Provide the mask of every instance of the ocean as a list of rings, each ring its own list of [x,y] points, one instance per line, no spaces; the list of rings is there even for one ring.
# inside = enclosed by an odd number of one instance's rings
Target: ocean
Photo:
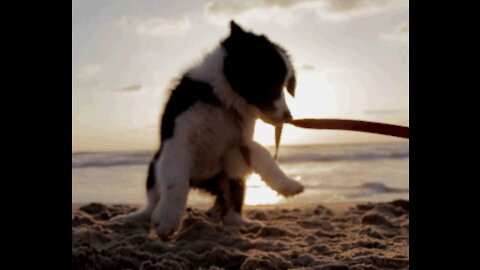
[[[375,202],[409,198],[409,143],[390,143],[386,144],[315,145],[303,145],[299,146],[285,145],[280,148],[278,160],[280,166],[288,176],[299,181],[305,186],[305,190],[302,194],[289,198],[284,198],[266,186],[257,174],[253,174],[247,179],[246,204],[251,205],[274,204],[312,204],[369,201]],[[147,167],[153,153],[149,152],[113,152],[111,153],[72,153],[72,203],[88,203],[93,202],[112,203],[146,204],[146,183]],[[212,204],[214,198],[196,190],[192,190],[189,195],[188,205]],[[272,153],[274,147],[269,147]]]

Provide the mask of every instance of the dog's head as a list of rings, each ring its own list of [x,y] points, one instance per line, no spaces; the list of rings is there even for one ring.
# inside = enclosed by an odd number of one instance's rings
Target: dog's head
[[[230,35],[221,43],[226,51],[226,56],[224,60],[224,67],[223,71],[233,90],[245,99],[250,104],[257,107],[260,111],[262,120],[274,125],[293,119],[286,103],[284,92],[284,86],[293,97],[294,96],[296,81],[293,66],[286,51],[263,35],[258,35],[245,31],[232,20],[230,26],[231,30]]]

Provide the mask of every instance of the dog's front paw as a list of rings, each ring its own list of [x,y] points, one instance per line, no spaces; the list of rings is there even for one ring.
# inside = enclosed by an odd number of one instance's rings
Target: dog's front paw
[[[292,180],[291,180],[287,182],[286,182],[281,186],[280,186],[279,190],[277,190],[278,193],[286,197],[293,196],[303,192],[304,190],[304,186],[300,183],[296,181]]]
[[[223,223],[226,226],[236,227],[245,226],[264,226],[264,224],[260,221],[242,217],[237,219],[231,220],[233,219],[228,220],[224,220]]]
[[[150,217],[146,211],[138,211],[140,212],[136,212],[127,214],[123,214],[112,217],[109,221],[110,222],[124,222],[133,223],[148,222],[150,218]]]
[[[264,224],[263,223],[259,221],[253,220],[243,217],[240,213],[232,211],[228,211],[226,215],[223,218],[223,224],[227,226],[236,226],[255,225],[261,226]]]
[[[174,235],[177,230],[180,226],[181,220],[184,213],[175,213],[167,211],[154,211],[151,218],[153,226],[158,236],[163,240],[170,240]]]

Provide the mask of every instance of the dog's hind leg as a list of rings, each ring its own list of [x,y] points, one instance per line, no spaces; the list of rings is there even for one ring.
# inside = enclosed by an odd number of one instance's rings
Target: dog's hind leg
[[[230,202],[228,208],[223,216],[223,222],[225,225],[236,226],[249,224],[254,222],[248,219],[247,219],[242,216],[242,210],[244,201],[245,191],[245,179],[239,179],[229,178],[229,188],[228,193],[229,191]]]
[[[230,202],[229,184],[227,175],[223,171],[210,178],[202,181],[195,187],[205,191],[215,196],[215,200],[214,205],[205,213],[209,216],[215,219],[221,219],[225,214],[228,209],[228,206]]]
[[[202,182],[198,187],[216,196],[214,204],[207,212],[207,215],[215,219],[222,219],[225,225],[241,225],[249,223],[248,221],[242,218],[241,212],[244,201],[245,187],[245,183],[243,179],[238,179],[230,178],[223,172],[218,175],[210,179],[202,181]]]
[[[245,180],[243,179],[229,179],[229,184],[231,203],[231,207],[235,212],[240,213],[242,212],[245,196],[245,191],[246,187]]]
[[[196,187],[206,191],[216,196],[214,204],[207,212],[207,215],[216,219],[221,218],[224,224],[235,226],[253,223],[255,222],[242,217],[242,211],[245,194],[245,177],[237,178],[232,177],[225,172],[222,172],[217,175],[209,179],[203,181]],[[235,168],[237,171],[237,177],[244,175],[246,176],[250,170],[246,165],[244,161],[240,159],[234,159],[241,157],[235,155],[230,157],[230,162],[235,162],[236,164]],[[233,176],[235,171],[230,168],[230,172]],[[242,168],[237,166],[244,166]]]
[[[155,169],[154,171],[155,164],[158,160],[160,150],[158,151],[152,160],[149,165],[147,179],[147,206],[143,209],[132,213],[115,216],[109,220],[114,221],[137,222],[146,222],[150,221],[151,214],[158,203],[160,199],[160,195],[158,191],[157,193],[156,187],[160,183],[156,183],[155,174]]]
[[[223,217],[223,224],[235,226],[249,224],[257,222],[242,217],[242,210],[244,202],[246,185],[245,184],[246,176],[252,172],[248,159],[246,160],[240,149],[233,149],[226,157],[225,162],[225,166],[227,177],[228,177],[227,182],[228,183],[225,197],[229,199],[224,208]]]

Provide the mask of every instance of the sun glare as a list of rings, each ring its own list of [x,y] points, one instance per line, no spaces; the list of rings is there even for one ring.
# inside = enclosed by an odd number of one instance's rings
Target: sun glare
[[[285,94],[286,101],[290,109],[292,114],[295,119],[306,118],[332,118],[337,117],[342,113],[340,109],[341,105],[337,104],[340,99],[341,91],[335,91],[335,87],[326,79],[324,74],[314,71],[312,72],[300,72],[298,75],[298,83],[295,97]],[[274,127],[258,119],[255,126],[254,140],[264,145],[274,145]],[[285,124],[282,134],[282,144],[303,144],[305,137],[305,131]]]
[[[311,118],[324,117],[327,115],[337,115],[339,109],[337,104],[338,96],[340,93],[328,80],[325,76],[326,75],[319,72],[309,72],[305,73],[299,73],[298,78],[298,84],[295,97],[286,96],[288,104],[292,112],[293,118]]]
[[[278,203],[282,198],[278,193],[270,188],[263,182],[258,174],[252,173],[247,179],[246,185],[245,204],[250,205],[254,205],[273,204]]]

